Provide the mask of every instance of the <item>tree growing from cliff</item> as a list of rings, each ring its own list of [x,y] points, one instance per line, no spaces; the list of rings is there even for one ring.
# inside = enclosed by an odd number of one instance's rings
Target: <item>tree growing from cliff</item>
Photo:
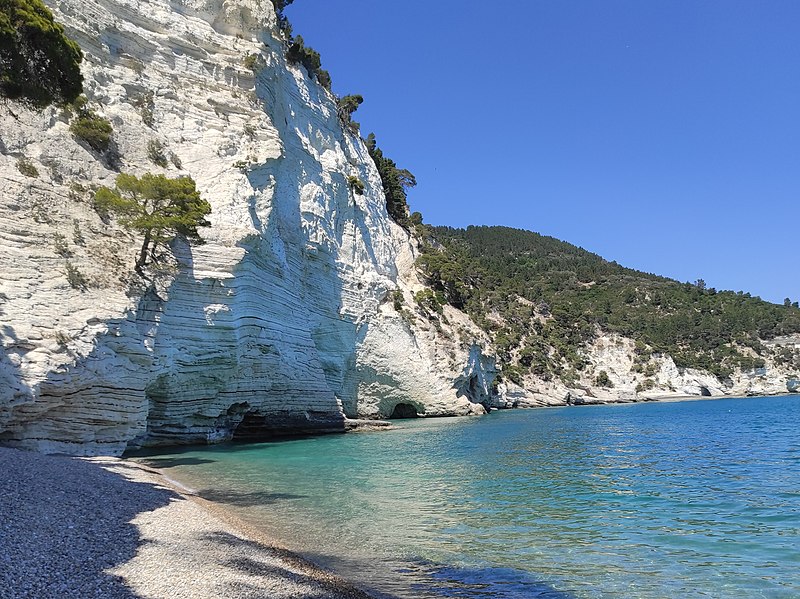
[[[276,13],[279,28],[284,31],[289,35],[291,34],[291,26],[283,11],[288,5],[292,4],[293,0],[272,0],[273,5]]]
[[[94,201],[97,209],[117,216],[121,225],[145,235],[135,266],[139,274],[146,262],[154,260],[156,249],[179,236],[191,243],[203,243],[197,228],[211,224],[204,218],[212,211],[209,203],[201,198],[194,181],[191,177],[168,178],[163,175],[147,174],[140,177],[121,173],[117,178],[115,188],[102,187],[97,190]]]
[[[353,95],[348,95],[338,99],[337,104],[337,112],[340,120],[343,126],[354,134],[357,134],[360,127],[358,123],[352,120],[352,115],[363,102],[363,97],[357,93]]]
[[[338,99],[337,104],[337,108],[340,118],[348,123],[352,116],[352,115],[364,101],[363,97],[359,94],[351,94]]]
[[[407,229],[411,226],[407,201],[407,189],[416,185],[416,180],[413,174],[407,170],[398,168],[394,161],[384,156],[382,151],[378,148],[375,135],[371,132],[365,142],[369,153],[375,164],[380,176],[387,203],[387,210],[390,215],[397,223]]]
[[[54,21],[53,14],[40,0],[0,0],[0,95],[12,99],[19,100],[37,108],[42,108],[54,102],[61,103],[74,101],[82,92],[83,82],[80,67],[83,56],[79,46],[73,41],[67,38],[62,27]]]
[[[282,13],[285,8],[286,7],[292,4],[293,0],[271,0],[275,8],[276,12]]]
[[[310,77],[313,77],[321,67],[321,58],[319,52],[310,47],[306,47],[301,35],[294,37],[287,51],[286,57],[288,61],[298,64],[302,64],[306,69]]]

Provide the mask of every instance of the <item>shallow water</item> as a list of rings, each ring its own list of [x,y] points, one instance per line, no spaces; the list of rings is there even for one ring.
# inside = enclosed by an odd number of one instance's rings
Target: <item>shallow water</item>
[[[221,446],[148,457],[146,461],[208,498],[228,505],[241,516],[302,553],[373,590],[399,597],[582,598],[586,597],[687,598],[699,597],[800,598],[800,396],[497,412],[486,417],[400,421],[397,430],[331,436],[271,443]]]

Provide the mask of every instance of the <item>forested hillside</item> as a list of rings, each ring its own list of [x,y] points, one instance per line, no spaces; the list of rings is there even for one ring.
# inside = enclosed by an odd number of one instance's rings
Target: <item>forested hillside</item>
[[[423,242],[418,265],[437,295],[428,301],[448,303],[467,312],[483,328],[491,334],[506,365],[504,371],[513,380],[528,372],[547,380],[557,377],[569,383],[586,364],[581,349],[602,332],[615,332],[635,340],[639,367],[645,369],[651,354],[665,353],[672,356],[677,366],[705,369],[724,379],[738,369],[762,368],[767,349],[761,341],[800,332],[800,310],[796,302],[778,306],[742,292],[720,291],[705,287],[704,282],[685,283],[626,268],[575,246],[537,233],[505,227],[471,226],[466,229],[420,226]],[[800,369],[800,356],[788,349],[781,349],[773,357],[777,363],[792,363]]]

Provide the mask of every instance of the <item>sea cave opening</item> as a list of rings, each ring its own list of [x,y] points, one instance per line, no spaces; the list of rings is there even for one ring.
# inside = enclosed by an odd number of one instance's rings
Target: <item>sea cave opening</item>
[[[266,421],[266,417],[253,411],[248,411],[243,417],[241,421],[233,431],[232,438],[236,441],[250,441],[262,439],[268,435]]]
[[[410,404],[406,403],[398,403],[394,408],[393,412],[389,417],[389,419],[407,419],[420,417],[416,407]]]

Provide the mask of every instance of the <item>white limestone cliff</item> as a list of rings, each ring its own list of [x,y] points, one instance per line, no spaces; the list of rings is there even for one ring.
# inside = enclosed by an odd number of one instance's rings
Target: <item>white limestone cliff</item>
[[[795,371],[790,367],[776,362],[774,352],[764,352],[765,367],[751,371],[736,371],[729,378],[721,379],[709,372],[690,368],[679,368],[670,355],[645,353],[640,357],[634,341],[621,335],[599,332],[592,345],[580,350],[587,364],[570,385],[558,380],[544,380],[531,376],[524,377],[524,388],[507,381],[500,383],[495,405],[506,407],[531,407],[576,404],[620,403],[694,397],[739,397],[759,395],[775,395],[791,392],[788,384],[793,378]],[[767,346],[794,346],[795,338],[765,342]],[[597,376],[604,371],[610,383],[604,386],[597,384]],[[753,351],[743,347],[741,351]]]
[[[0,260],[5,265],[0,287],[0,443],[50,452],[118,454],[127,448],[145,445],[217,441],[229,438],[237,431],[340,430],[348,418],[390,416],[399,403],[427,416],[481,413],[494,375],[494,363],[480,352],[486,341],[466,317],[449,308],[442,319],[422,314],[411,295],[422,287],[413,269],[415,247],[408,234],[388,217],[379,177],[360,138],[342,130],[332,97],[299,66],[287,64],[272,4],[267,0],[46,0],[47,5],[85,52],[83,71],[89,106],[113,123],[117,170],[70,135],[67,115],[53,106],[38,114],[16,105],[0,105]],[[175,245],[145,279],[132,272],[139,238],[100,218],[91,205],[92,187],[113,184],[118,170],[134,174],[149,172],[192,176],[212,209],[202,246]],[[154,165],[147,147],[159,143],[170,160],[167,169]],[[365,194],[353,194],[346,181],[351,174],[365,182]],[[87,278],[85,289],[68,283],[67,268]],[[21,158],[33,164],[39,176],[25,176],[18,167]],[[398,289],[405,296],[399,311],[390,296]],[[244,65],[249,55],[257,55],[256,74]]]

